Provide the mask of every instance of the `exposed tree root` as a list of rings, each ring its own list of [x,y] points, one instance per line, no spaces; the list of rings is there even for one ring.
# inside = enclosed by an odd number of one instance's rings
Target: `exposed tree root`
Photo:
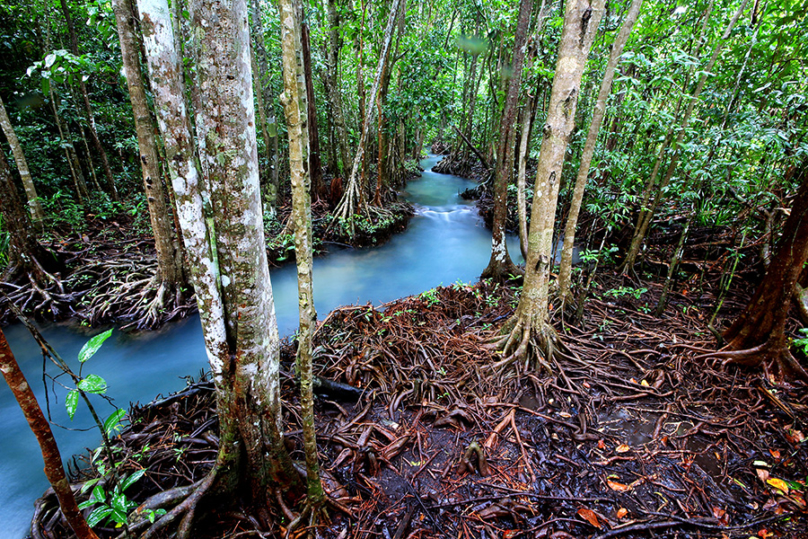
[[[734,364],[754,368],[763,368],[767,372],[778,372],[784,375],[792,375],[808,381],[808,373],[791,353],[787,345],[787,341],[782,337],[773,336],[761,344],[750,348],[738,349],[731,342],[721,350],[711,353],[698,356],[696,360],[712,359],[721,360],[724,366]]]
[[[491,345],[503,355],[503,359],[493,364],[493,369],[500,372],[520,360],[534,360],[551,375],[554,371],[554,355],[563,348],[556,331],[551,325],[545,323],[536,327],[532,321],[514,314],[512,319],[506,323],[502,330],[503,335],[493,341]]]
[[[178,539],[186,539],[190,537],[195,511],[199,502],[211,488],[215,481],[217,475],[215,466],[208,475],[201,481],[195,484],[191,492],[184,501],[177,505],[153,524],[146,531],[141,537],[141,539],[152,539],[159,532],[174,522],[181,516],[183,517],[180,523],[177,535]]]

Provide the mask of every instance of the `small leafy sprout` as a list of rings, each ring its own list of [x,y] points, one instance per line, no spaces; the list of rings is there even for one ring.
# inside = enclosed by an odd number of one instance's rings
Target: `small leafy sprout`
[[[76,389],[72,389],[67,395],[65,399],[65,404],[69,418],[73,420],[78,404],[80,393],[103,394],[107,391],[107,382],[101,377],[95,374],[92,374],[80,379]],[[79,375],[81,378],[81,370],[86,362],[96,354],[103,344],[112,335],[112,329],[93,337],[83,346],[78,355],[78,359],[81,364]]]
[[[437,289],[433,288],[422,293],[419,297],[427,302],[427,305],[431,307],[440,304],[440,300],[438,297]]]
[[[799,331],[804,337],[792,340],[792,344],[801,350],[804,354],[808,355],[808,328],[801,328]]]
[[[121,527],[127,523],[128,514],[136,507],[137,503],[127,498],[125,491],[146,474],[146,469],[141,469],[124,478],[120,483],[116,485],[110,493],[105,492],[103,486],[98,484],[99,478],[86,482],[82,489],[82,493],[92,488],[91,498],[79,505],[79,509],[84,509],[96,506],[87,519],[87,523],[92,527],[104,522],[115,523],[116,527]]]

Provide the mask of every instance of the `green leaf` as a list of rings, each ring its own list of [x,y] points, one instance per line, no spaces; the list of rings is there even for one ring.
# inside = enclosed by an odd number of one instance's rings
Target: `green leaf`
[[[56,59],[57,58],[55,54],[52,53],[47,55],[45,59],[44,64],[46,68],[50,68],[54,63]]]
[[[142,469],[135,472],[123,480],[121,484],[121,491],[124,491],[130,486],[139,480],[144,474],[145,476],[146,469]]]
[[[91,528],[97,525],[106,518],[113,512],[112,508],[107,506],[103,506],[96,509],[91,513],[87,519],[87,523]]]
[[[82,485],[81,489],[81,493],[84,493],[95,485],[101,478],[99,477],[100,478],[95,478],[87,481]]]
[[[72,420],[75,414],[77,408],[79,396],[79,392],[76,390],[71,390],[67,395],[65,399],[65,404],[69,418]]]
[[[99,350],[102,345],[110,336],[112,332],[112,329],[111,329],[92,338],[84,345],[79,353],[78,358],[81,363],[85,362],[93,356]]]
[[[95,500],[90,499],[78,505],[78,508],[81,510],[91,507],[96,504]]]
[[[119,425],[121,420],[126,414],[125,410],[121,409],[118,409],[105,420],[104,425],[104,429],[107,435],[111,435],[116,427]]]
[[[48,78],[43,77],[41,80],[41,86],[43,93],[43,94],[48,95],[50,91],[50,82]]]
[[[95,394],[102,394],[107,390],[107,385],[104,379],[97,375],[93,374],[89,375],[78,383],[78,389],[85,392]]]
[[[96,485],[93,489],[92,494],[90,499],[97,502],[104,502],[106,498],[106,495],[101,485]]]

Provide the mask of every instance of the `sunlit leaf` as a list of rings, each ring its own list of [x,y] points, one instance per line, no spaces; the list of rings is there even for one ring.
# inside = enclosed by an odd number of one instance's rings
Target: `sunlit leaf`
[[[78,358],[81,363],[85,362],[93,356],[99,350],[102,345],[110,336],[113,330],[111,329],[93,337],[84,345],[79,353]]]
[[[77,408],[79,396],[79,392],[76,390],[71,390],[67,395],[65,399],[65,404],[69,418],[72,420],[75,414]]]
[[[107,387],[106,381],[98,375],[93,374],[89,375],[78,383],[78,389],[85,392],[95,394],[102,394],[106,391]]]

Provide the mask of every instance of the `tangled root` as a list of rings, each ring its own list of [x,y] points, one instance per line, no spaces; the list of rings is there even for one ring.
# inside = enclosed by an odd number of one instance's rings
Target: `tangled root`
[[[502,335],[490,342],[490,348],[499,351],[505,358],[493,364],[493,370],[502,371],[520,360],[533,360],[550,374],[554,372],[553,364],[555,363],[554,356],[564,349],[556,331],[550,324],[544,323],[537,326],[531,321],[515,314],[502,329]]]
[[[791,375],[808,382],[808,373],[791,353],[783,338],[771,337],[760,345],[743,349],[733,349],[732,342],[719,351],[699,356],[694,359],[713,359],[721,361],[723,366],[734,364],[754,368],[762,368],[767,372],[774,371],[786,375]]]

